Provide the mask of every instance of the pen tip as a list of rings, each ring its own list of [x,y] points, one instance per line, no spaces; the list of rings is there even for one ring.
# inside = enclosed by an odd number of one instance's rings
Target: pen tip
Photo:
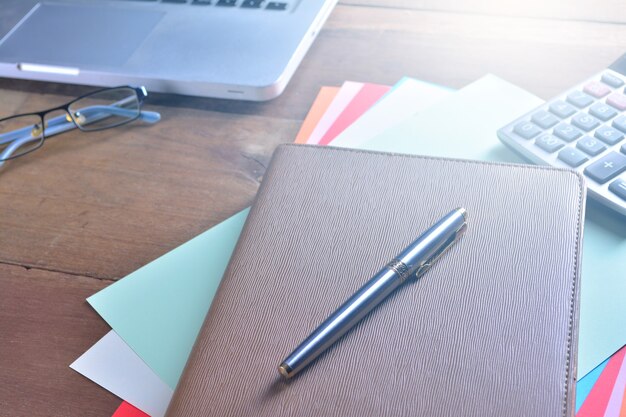
[[[280,373],[285,379],[289,379],[291,375],[290,373],[291,369],[287,364],[283,363],[278,367],[279,374]]]

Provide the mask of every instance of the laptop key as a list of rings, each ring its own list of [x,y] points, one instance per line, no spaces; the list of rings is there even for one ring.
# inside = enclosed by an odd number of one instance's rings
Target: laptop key
[[[286,10],[287,4],[288,3],[280,2],[269,2],[266,7],[266,10]]]
[[[241,5],[240,7],[245,8],[261,8],[261,5],[264,0],[244,0]]]
[[[620,78],[609,73],[604,73],[601,78],[602,82],[615,88],[617,88],[623,85],[624,81]]]
[[[583,130],[587,132],[595,128],[600,124],[598,120],[586,113],[581,112],[572,117],[571,121],[574,125]]]
[[[621,152],[625,154],[626,154],[626,143],[622,145],[620,149]]]
[[[216,4],[217,6],[228,7],[232,7],[236,6],[236,0],[218,0]]]
[[[194,5],[209,5],[211,4],[211,0],[193,0],[192,3]]]
[[[618,112],[612,107],[606,104],[598,102],[590,107],[589,112],[591,114],[597,118],[603,121],[607,121],[612,118],[616,116]]]
[[[569,104],[561,100],[556,100],[550,104],[549,109],[552,113],[561,118],[566,118],[572,115],[576,112],[575,108]]]
[[[558,119],[550,113],[544,110],[539,110],[532,115],[531,120],[536,124],[542,128],[546,129],[551,127],[558,123]]]
[[[626,168],[626,156],[615,152],[610,152],[610,153],[591,164],[585,168],[584,173],[589,177],[599,183],[603,184],[621,174]]]
[[[576,139],[582,136],[582,132],[577,128],[566,123],[561,123],[556,126],[553,130],[554,135],[568,142],[571,142]]]
[[[601,140],[609,145],[614,145],[623,139],[624,135],[620,132],[613,128],[606,126],[602,126],[595,131],[595,137]]]
[[[538,135],[541,131],[537,126],[530,122],[521,122],[514,127],[514,132],[520,136],[526,139],[530,139]]]
[[[559,152],[558,159],[564,162],[571,167],[575,167],[579,166],[588,160],[587,156],[575,148],[571,147],[567,147]]]
[[[609,190],[611,191],[622,199],[626,201],[626,180],[624,179],[618,179],[614,181],[609,185]]]
[[[606,148],[603,143],[596,139],[588,136],[585,136],[579,140],[576,145],[578,149],[579,149],[591,156],[596,156],[603,152]]]
[[[580,91],[574,91],[567,96],[567,101],[579,108],[584,108],[590,104],[595,100],[590,96]]]

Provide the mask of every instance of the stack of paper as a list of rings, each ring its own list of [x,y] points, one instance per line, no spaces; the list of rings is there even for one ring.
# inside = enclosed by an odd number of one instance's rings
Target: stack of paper
[[[116,417],[146,415],[163,416],[245,220],[245,210],[91,297],[87,300],[114,329],[70,366],[126,401],[116,413]],[[304,143],[492,161],[524,162],[500,143],[496,135],[497,129],[542,103],[539,98],[492,75],[488,75],[458,91],[405,77],[392,87],[364,83],[346,82],[340,87],[322,87],[296,139],[297,143]],[[626,347],[626,282],[622,275],[626,268],[626,224],[620,219],[604,212],[598,213],[592,206],[586,219],[582,278],[577,399],[578,416],[626,417],[626,360]]]

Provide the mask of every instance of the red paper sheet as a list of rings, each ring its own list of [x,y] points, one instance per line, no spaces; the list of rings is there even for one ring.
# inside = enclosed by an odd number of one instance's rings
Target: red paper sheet
[[[320,145],[327,145],[337,136],[342,132],[362,115],[370,108],[391,89],[391,87],[382,85],[366,83],[356,95],[331,126],[319,142]]]
[[[150,417],[150,416],[132,405],[124,400],[120,405],[113,415],[112,417]]]
[[[611,358],[600,376],[577,414],[577,417],[600,417],[604,416],[608,402],[612,392],[619,372],[626,353],[626,349],[622,349],[615,354]]]

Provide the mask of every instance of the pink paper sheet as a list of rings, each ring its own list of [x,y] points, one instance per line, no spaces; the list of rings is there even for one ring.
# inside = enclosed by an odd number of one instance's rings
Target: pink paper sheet
[[[346,81],[342,86],[332,102],[309,137],[306,143],[309,144],[318,144],[335,121],[362,88],[364,84],[356,82]]]
[[[391,89],[391,87],[377,84],[366,83],[338,117],[319,142],[320,145],[327,145],[349,126],[366,112],[370,108]]]
[[[623,407],[622,408],[622,404],[626,399],[624,397],[624,393],[626,389],[626,355],[624,360],[623,358],[621,367],[615,383],[605,412],[604,417],[620,417],[620,411]],[[623,347],[622,350],[626,350],[626,347]]]
[[[598,417],[603,416],[606,411],[608,403],[614,387],[626,353],[626,349],[623,348],[612,356],[593,388],[577,413],[577,417]]]

